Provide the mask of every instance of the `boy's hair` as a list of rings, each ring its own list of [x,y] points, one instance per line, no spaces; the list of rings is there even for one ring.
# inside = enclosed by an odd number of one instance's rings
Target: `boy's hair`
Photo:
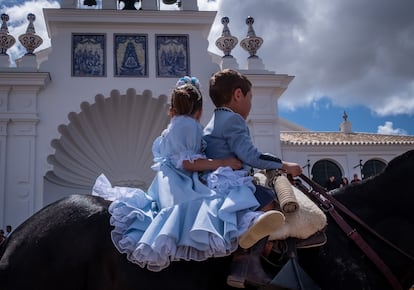
[[[251,90],[252,84],[248,79],[248,78],[237,71],[232,69],[225,69],[216,73],[210,78],[209,87],[209,94],[212,101],[216,107],[220,107],[230,102],[232,97],[233,92],[237,89],[240,88],[244,95],[245,95]]]
[[[171,103],[170,105],[175,115],[186,115],[190,116],[194,114],[198,110],[202,109],[202,97],[201,93],[198,88],[194,85],[190,84],[184,84],[174,89],[171,96]]]

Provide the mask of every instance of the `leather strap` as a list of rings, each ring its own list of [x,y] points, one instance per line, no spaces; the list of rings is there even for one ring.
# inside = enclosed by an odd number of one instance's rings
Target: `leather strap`
[[[371,232],[375,232],[377,237],[379,235],[361,220],[351,212],[342,204],[329,194],[319,185],[314,182],[304,175],[302,173],[299,177],[309,184],[314,191],[310,191],[306,194],[312,193],[312,200],[317,200],[336,222],[340,228],[344,231],[376,266],[386,278],[394,290],[402,290],[403,288],[395,276],[389,268],[372,248],[368,244],[357,231],[350,226],[336,210],[335,206],[352,218]],[[381,237],[382,241],[386,239]]]
[[[385,238],[369,226],[351,211],[331,195],[330,195],[318,184],[303,175],[303,176],[299,176],[304,180],[310,185],[311,185],[313,189],[319,192],[324,198],[329,200],[333,204],[345,214],[355,221],[372,234],[397,251],[406,257],[414,262],[414,257],[397,246]]]

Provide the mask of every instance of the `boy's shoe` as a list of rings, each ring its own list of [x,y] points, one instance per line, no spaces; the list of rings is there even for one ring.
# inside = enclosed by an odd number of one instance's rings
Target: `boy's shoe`
[[[265,212],[256,220],[253,223],[247,230],[239,239],[239,246],[242,248],[247,249],[251,247],[263,238],[272,234],[272,233],[283,225],[285,221],[285,217],[283,213],[279,211],[275,210],[271,210],[266,212]]]

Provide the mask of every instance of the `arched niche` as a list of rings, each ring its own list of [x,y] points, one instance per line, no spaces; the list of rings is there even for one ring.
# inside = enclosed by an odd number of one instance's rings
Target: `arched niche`
[[[169,119],[167,112],[167,97],[163,95],[153,99],[151,91],[145,90],[142,95],[137,95],[135,89],[128,89],[125,95],[121,95],[118,90],[113,90],[108,97],[96,95],[94,104],[86,102],[81,103],[79,113],[72,112],[68,114],[69,123],[58,127],[60,138],[51,141],[51,145],[55,150],[54,154],[48,156],[47,162],[53,166],[52,170],[48,171],[44,178],[44,203],[47,204],[63,196],[74,193],[90,193],[96,179],[101,173],[105,174],[113,185],[137,187],[147,190],[156,172],[150,168],[153,162],[152,147],[153,141],[167,126]]]

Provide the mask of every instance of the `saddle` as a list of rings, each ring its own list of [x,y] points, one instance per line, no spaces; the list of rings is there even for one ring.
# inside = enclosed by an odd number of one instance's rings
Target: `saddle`
[[[325,234],[325,230],[327,223],[327,219],[325,214],[311,199],[306,196],[306,187],[301,184],[295,184],[295,186],[282,174],[274,170],[258,172],[254,176],[255,183],[274,189],[281,209],[285,216],[285,224],[274,232],[268,239],[273,243],[270,252],[262,256],[263,266],[271,269],[274,273],[276,268],[277,273],[268,286],[264,290],[282,287],[288,289],[304,289],[315,290],[319,288],[298,264],[297,257],[297,250],[322,246],[327,242],[327,238]]]
[[[309,248],[317,236],[320,240],[324,236],[323,232],[327,224],[327,218],[324,212],[303,192],[304,188],[293,186],[289,180],[283,175],[272,170],[265,172],[262,171],[255,174],[254,177],[255,183],[275,190],[278,198],[281,210],[285,216],[285,221],[284,225],[276,230],[269,238],[269,240],[277,241],[289,238],[294,238],[304,245],[308,244]],[[286,211],[286,208],[292,209],[292,204],[295,204],[295,211]],[[280,191],[284,191],[282,197]],[[315,243],[320,245],[320,241]],[[285,206],[289,204],[289,208]]]

